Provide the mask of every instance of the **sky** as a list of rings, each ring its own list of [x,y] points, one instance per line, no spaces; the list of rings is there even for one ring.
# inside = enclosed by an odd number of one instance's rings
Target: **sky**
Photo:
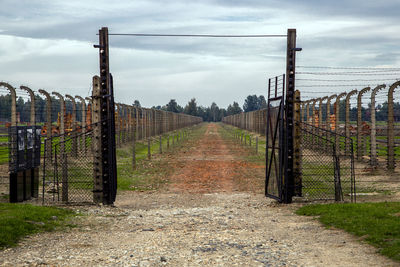
[[[212,0],[194,1],[174,0],[154,1],[122,0],[118,1],[88,0],[84,1],[32,0],[0,0],[0,79],[16,87],[27,85],[36,91],[40,88],[65,94],[87,96],[91,94],[91,76],[98,74],[98,50],[92,47],[98,43],[98,30],[102,27],[108,27],[110,33],[216,34],[286,34],[288,28],[297,28],[297,46],[304,50],[297,53],[297,88],[301,90],[303,99],[361,88],[368,85],[374,86],[380,83],[393,81],[400,77],[400,71],[396,70],[386,76],[360,74],[343,76],[304,74],[304,72],[331,72],[333,69],[309,68],[315,66],[324,66],[359,68],[396,68],[400,66],[400,20],[398,16],[400,1],[396,0],[371,1],[367,0],[308,1],[284,0]],[[247,95],[266,95],[268,78],[285,73],[286,38],[217,38],[127,37],[110,36],[110,69],[114,78],[115,100],[130,105],[137,99],[145,107],[164,105],[174,98],[182,107],[194,97],[199,105],[208,106],[214,101],[221,107],[226,107],[235,101],[242,105]],[[316,78],[336,81],[311,81]],[[361,77],[364,81],[351,81]],[[343,78],[352,80],[343,82]]]

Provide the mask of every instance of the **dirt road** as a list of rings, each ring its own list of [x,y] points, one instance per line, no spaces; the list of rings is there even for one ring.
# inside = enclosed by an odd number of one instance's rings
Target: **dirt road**
[[[360,242],[353,237],[339,230],[326,229],[313,219],[294,215],[295,205],[287,206],[277,204],[273,201],[265,198],[258,187],[262,183],[263,169],[253,163],[246,161],[246,150],[222,138],[220,126],[215,124],[206,124],[204,134],[198,139],[188,140],[179,153],[168,155],[173,173],[169,178],[169,183],[163,190],[147,192],[123,192],[119,194],[115,207],[75,207],[81,212],[87,215],[76,219],[78,226],[65,232],[46,233],[29,237],[17,247],[0,252],[0,265],[11,266],[21,265],[82,266],[397,266],[393,262],[377,254],[374,248]]]

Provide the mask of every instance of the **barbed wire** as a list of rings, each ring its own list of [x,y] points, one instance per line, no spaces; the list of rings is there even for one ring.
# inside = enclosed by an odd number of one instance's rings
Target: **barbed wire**
[[[387,76],[396,75],[400,75],[400,71],[398,70],[377,70],[373,71],[368,71],[360,72],[354,71],[356,72],[351,71],[347,72],[303,72],[296,72],[296,74],[313,75],[350,75],[354,76],[361,75],[378,75]]]
[[[320,69],[344,69],[357,70],[357,69],[361,70],[365,69],[366,70],[399,70],[400,72],[400,67],[346,67],[336,66],[338,67],[330,66],[303,66],[299,65],[301,66],[295,66],[298,68],[302,68],[315,69],[319,68]]]

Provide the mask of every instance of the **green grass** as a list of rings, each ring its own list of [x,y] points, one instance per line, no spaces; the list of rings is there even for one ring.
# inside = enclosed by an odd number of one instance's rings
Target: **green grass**
[[[392,259],[400,262],[400,202],[393,202],[389,203],[386,202],[382,203],[368,203],[346,204],[320,204],[304,206],[296,211],[297,215],[318,216],[319,221],[328,227],[334,227],[342,229],[363,239],[370,244],[378,248],[380,253]]]
[[[148,150],[147,141],[140,141],[135,144],[136,165],[136,169],[133,169],[132,164],[132,160],[133,148],[130,146],[125,146],[117,149],[117,154],[118,190],[130,190],[139,191],[154,190],[159,188],[163,185],[168,182],[167,177],[173,169],[168,167],[168,161],[161,157],[160,156],[154,157],[155,154],[159,154],[159,149],[160,145],[158,136],[156,139],[151,141],[151,160],[147,159]],[[177,132],[172,132],[162,136],[161,140],[162,144],[162,150],[163,154],[173,153],[177,153],[182,146],[182,141],[177,142],[176,139]],[[204,127],[194,126],[196,127],[186,128],[178,131],[181,132],[185,131],[188,135],[189,133],[191,139],[195,138]],[[168,137],[169,135],[169,150],[167,147]],[[175,139],[174,144],[172,142],[173,135]],[[185,141],[188,138],[185,134]]]
[[[53,231],[53,230],[72,225],[68,224],[67,219],[75,214],[72,210],[50,207],[36,206],[28,204],[20,204],[0,203],[0,249],[11,247],[17,245],[18,241],[25,237],[25,236],[40,232],[49,231]]]

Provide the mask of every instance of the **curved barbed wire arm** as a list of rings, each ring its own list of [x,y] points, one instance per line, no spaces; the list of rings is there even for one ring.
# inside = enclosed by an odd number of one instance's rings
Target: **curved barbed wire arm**
[[[397,81],[390,86],[388,92],[388,106],[387,137],[387,146],[388,144],[387,151],[388,149],[387,156],[387,169],[392,172],[395,170],[395,164],[394,143],[394,103],[393,98],[394,90],[398,87],[400,86],[400,81]]]
[[[4,82],[0,82],[0,87],[4,87],[8,89],[10,91],[11,99],[11,126],[13,127],[17,126],[17,115],[16,96],[16,89],[12,86],[9,84]]]
[[[332,99],[336,99],[337,98],[337,94],[332,94],[334,95],[328,96],[327,101],[327,106],[326,110],[327,116],[327,120],[329,120],[328,124],[326,126],[326,130],[331,130],[331,103]]]
[[[21,85],[20,88],[21,89],[27,91],[30,96],[31,103],[30,108],[30,123],[33,127],[36,123],[35,105],[35,96],[33,90],[26,86]]]

